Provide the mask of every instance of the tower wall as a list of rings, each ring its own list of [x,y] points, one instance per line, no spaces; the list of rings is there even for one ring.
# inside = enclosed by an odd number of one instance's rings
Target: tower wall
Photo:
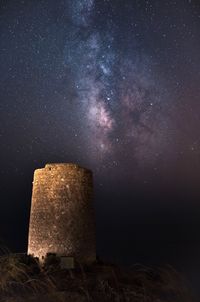
[[[28,249],[28,254],[33,254],[41,259],[48,253],[54,253],[61,255],[74,257],[75,261],[82,263],[88,263],[93,262],[96,258],[95,236],[94,215],[92,203],[93,193],[92,172],[75,164],[47,164],[44,168],[35,170],[34,176],[32,197],[29,232]]]

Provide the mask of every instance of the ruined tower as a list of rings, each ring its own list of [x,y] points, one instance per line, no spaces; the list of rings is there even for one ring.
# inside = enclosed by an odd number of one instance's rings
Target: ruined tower
[[[34,176],[31,208],[28,245],[28,254],[32,254],[41,260],[48,253],[56,253],[57,255],[64,256],[74,257],[75,261],[82,263],[92,263],[96,258],[94,215],[92,201],[93,193],[92,172],[75,164],[61,163],[57,164],[46,164],[44,168],[35,170]]]

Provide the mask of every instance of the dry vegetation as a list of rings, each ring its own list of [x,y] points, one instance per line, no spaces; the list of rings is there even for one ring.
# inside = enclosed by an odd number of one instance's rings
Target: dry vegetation
[[[194,300],[184,278],[171,267],[159,268],[148,268],[140,265],[136,265],[130,269],[124,269],[111,265],[100,263],[96,263],[90,267],[85,267],[79,266],[79,268],[72,270],[62,270],[59,266],[59,261],[53,259],[46,261],[45,267],[41,268],[35,259],[29,256],[22,256],[9,254],[5,254],[0,257],[0,302],[58,302],[77,302],[88,301],[102,302],[106,301],[127,302],[193,302]]]

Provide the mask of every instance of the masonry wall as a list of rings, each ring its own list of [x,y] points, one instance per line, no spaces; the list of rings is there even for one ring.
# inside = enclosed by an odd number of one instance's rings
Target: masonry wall
[[[93,262],[96,258],[94,215],[92,202],[93,196],[92,172],[75,164],[47,164],[44,168],[35,170],[34,175],[30,220],[28,247],[28,254],[33,254],[41,259],[49,252],[56,253],[60,255],[70,256],[74,257],[76,262],[87,263]]]

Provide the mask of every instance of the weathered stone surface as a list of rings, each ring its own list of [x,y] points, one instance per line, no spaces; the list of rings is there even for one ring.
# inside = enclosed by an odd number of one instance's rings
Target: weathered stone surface
[[[29,232],[28,253],[40,258],[41,259],[48,253],[55,253],[59,255],[74,257],[76,262],[87,263],[93,262],[96,258],[95,236],[94,215],[92,203],[93,193],[92,172],[75,164],[64,164],[47,164],[44,168],[35,170],[34,176],[31,209]]]

